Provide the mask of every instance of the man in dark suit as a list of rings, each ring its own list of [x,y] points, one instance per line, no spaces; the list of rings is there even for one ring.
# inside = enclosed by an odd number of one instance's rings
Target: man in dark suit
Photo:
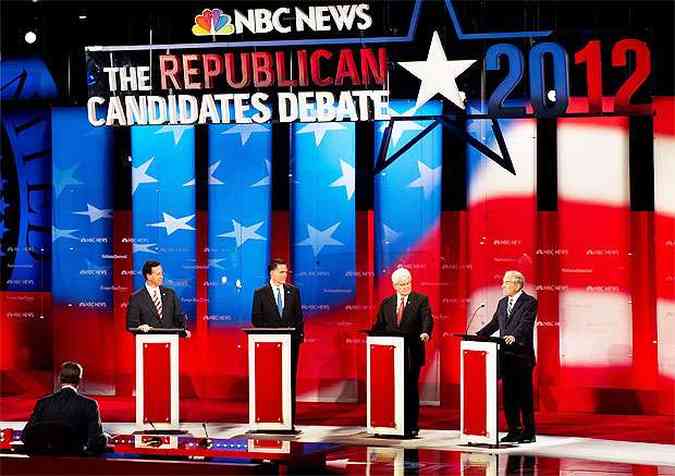
[[[186,325],[184,316],[182,312],[179,300],[174,290],[170,288],[162,286],[164,280],[162,267],[158,261],[145,261],[142,270],[145,281],[144,286],[130,297],[127,309],[127,328],[131,330],[138,328],[145,333],[154,328],[176,328],[185,329]],[[190,331],[186,329],[186,336],[190,337]]]
[[[62,366],[59,377],[61,387],[59,391],[38,400],[22,434],[22,439],[28,453],[80,454],[85,453],[94,454],[102,452],[106,448],[107,441],[103,432],[97,401],[78,394],[78,389],[83,373],[82,367],[77,362],[64,362]]]
[[[519,271],[507,271],[504,276],[502,286],[504,297],[499,301],[492,320],[476,333],[480,336],[489,336],[498,330],[506,345],[501,345],[500,360],[500,374],[502,379],[504,408],[508,426],[508,434],[500,441],[509,442],[530,443],[536,441],[533,402],[532,372],[535,364],[535,356],[533,342],[534,327],[537,311],[537,300],[523,291],[524,277]]]
[[[273,260],[268,266],[270,280],[266,285],[255,290],[253,298],[252,313],[252,323],[253,327],[274,328],[291,327],[296,329],[291,335],[292,345],[291,362],[293,371],[292,388],[293,412],[293,423],[295,419],[295,397],[298,362],[300,345],[304,339],[304,321],[299,289],[285,282],[288,276],[288,267],[286,261],[278,258]]]
[[[418,424],[419,408],[419,391],[418,387],[421,368],[425,362],[425,344],[431,336],[433,325],[433,320],[429,303],[428,297],[422,294],[412,292],[412,280],[411,273],[405,268],[400,267],[390,276],[396,293],[382,301],[372,331],[378,331],[400,333],[404,334],[406,351],[404,379],[405,387],[404,431],[406,437],[415,437],[419,432]]]

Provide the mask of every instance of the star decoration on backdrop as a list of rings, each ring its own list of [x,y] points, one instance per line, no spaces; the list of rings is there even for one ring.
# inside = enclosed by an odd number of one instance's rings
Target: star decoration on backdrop
[[[62,169],[58,167],[55,167],[54,170],[55,177],[54,182],[57,199],[65,188],[69,186],[78,185],[82,185],[82,182],[74,178],[74,174],[81,164],[78,163],[67,169]]]
[[[395,230],[383,223],[382,225],[383,231],[384,244],[387,245],[392,244],[398,240],[403,233],[395,231]]]
[[[195,216],[194,214],[178,218],[174,217],[167,213],[163,212],[163,221],[146,225],[149,227],[164,228],[166,231],[168,237],[179,230],[188,230],[193,231],[196,229],[194,227],[188,224]]]
[[[249,124],[238,124],[229,128],[221,133],[221,135],[232,134],[239,134],[240,136],[241,145],[245,145],[249,139],[252,134],[257,133],[268,132],[269,128],[261,124],[253,123]]]
[[[73,214],[79,215],[83,215],[88,217],[91,224],[103,218],[112,219],[112,209],[99,209],[93,205],[86,203],[87,209],[86,211],[81,211],[73,212]]]
[[[137,167],[132,167],[132,196],[141,184],[156,183],[159,181],[155,178],[146,173],[148,169],[151,165],[155,158],[156,157],[152,157],[142,164]]]
[[[325,136],[328,132],[333,131],[344,130],[346,129],[344,125],[338,122],[317,122],[313,123],[309,123],[300,128],[297,132],[299,134],[305,134],[310,133],[314,134],[314,139],[316,147],[319,147]]]
[[[4,199],[0,197],[0,215],[4,215],[6,209],[9,208],[10,204],[9,203],[4,201]]]
[[[266,186],[270,185],[271,181],[271,161],[265,159],[265,165],[267,173],[267,175],[258,181],[251,185],[252,189],[254,187],[259,187]]]
[[[158,252],[152,248],[158,244],[154,243],[133,243],[132,246],[132,253],[141,253],[158,254]]]
[[[455,80],[478,60],[447,60],[438,32],[434,31],[426,61],[411,61],[397,62],[401,66],[421,80],[416,103],[416,107],[420,107],[436,95],[440,94],[461,109],[464,109],[465,96],[459,90]]]
[[[308,223],[307,228],[309,237],[297,243],[298,246],[311,246],[314,257],[317,257],[323,248],[327,246],[344,246],[343,243],[331,237],[340,225],[342,223],[338,222],[324,230],[318,230]]]
[[[330,187],[337,187],[344,186],[347,197],[347,200],[351,200],[353,196],[355,189],[355,168],[348,163],[340,159],[340,164],[342,175],[337,179],[330,184]]]
[[[10,229],[6,227],[4,223],[4,219],[0,219],[0,237],[1,237],[8,231],[10,231]]]
[[[264,221],[259,222],[249,226],[245,226],[236,220],[232,219],[233,231],[217,235],[217,237],[228,238],[234,238],[236,243],[236,247],[239,248],[249,240],[266,240],[265,237],[257,233],[258,229],[264,224]]]
[[[52,226],[52,243],[60,238],[78,240],[80,238],[72,234],[80,230],[76,229],[60,229],[55,226]]]
[[[219,259],[214,258],[210,258],[209,260],[208,258],[208,264],[207,268],[211,268],[224,270],[225,268],[219,264],[220,262],[225,260],[225,258],[217,258]]]
[[[164,125],[153,134],[164,134],[169,133],[173,134],[173,139],[174,145],[178,145],[184,135],[185,131],[193,127],[194,126],[178,125]]]
[[[408,185],[408,188],[423,188],[424,198],[428,200],[431,196],[434,188],[441,184],[442,165],[432,169],[419,160],[417,163],[420,176]]]
[[[391,144],[395,147],[403,135],[411,131],[419,131],[425,128],[417,122],[412,120],[406,120],[404,121],[392,121]],[[390,107],[389,109],[391,117],[413,117],[418,108],[414,107],[403,113],[399,113],[399,112]],[[383,132],[389,125],[389,121],[381,123],[380,128]]]

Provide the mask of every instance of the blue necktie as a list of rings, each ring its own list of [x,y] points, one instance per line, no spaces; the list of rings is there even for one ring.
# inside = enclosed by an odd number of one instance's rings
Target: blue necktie
[[[281,288],[277,286],[276,302],[279,314],[281,317],[283,314],[283,307],[281,293]]]

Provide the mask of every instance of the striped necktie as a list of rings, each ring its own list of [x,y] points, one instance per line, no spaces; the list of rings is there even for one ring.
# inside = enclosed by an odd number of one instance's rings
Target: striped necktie
[[[509,297],[508,299],[507,312],[507,317],[509,317],[510,319],[513,309],[514,301],[513,297]]]
[[[155,289],[153,295],[153,301],[159,316],[160,321],[162,318],[162,304],[159,289]]]

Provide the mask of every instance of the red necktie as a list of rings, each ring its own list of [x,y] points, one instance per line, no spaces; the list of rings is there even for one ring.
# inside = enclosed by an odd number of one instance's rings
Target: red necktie
[[[401,297],[397,311],[396,316],[397,322],[397,326],[400,326],[400,324],[405,306],[405,301],[404,297]]]

